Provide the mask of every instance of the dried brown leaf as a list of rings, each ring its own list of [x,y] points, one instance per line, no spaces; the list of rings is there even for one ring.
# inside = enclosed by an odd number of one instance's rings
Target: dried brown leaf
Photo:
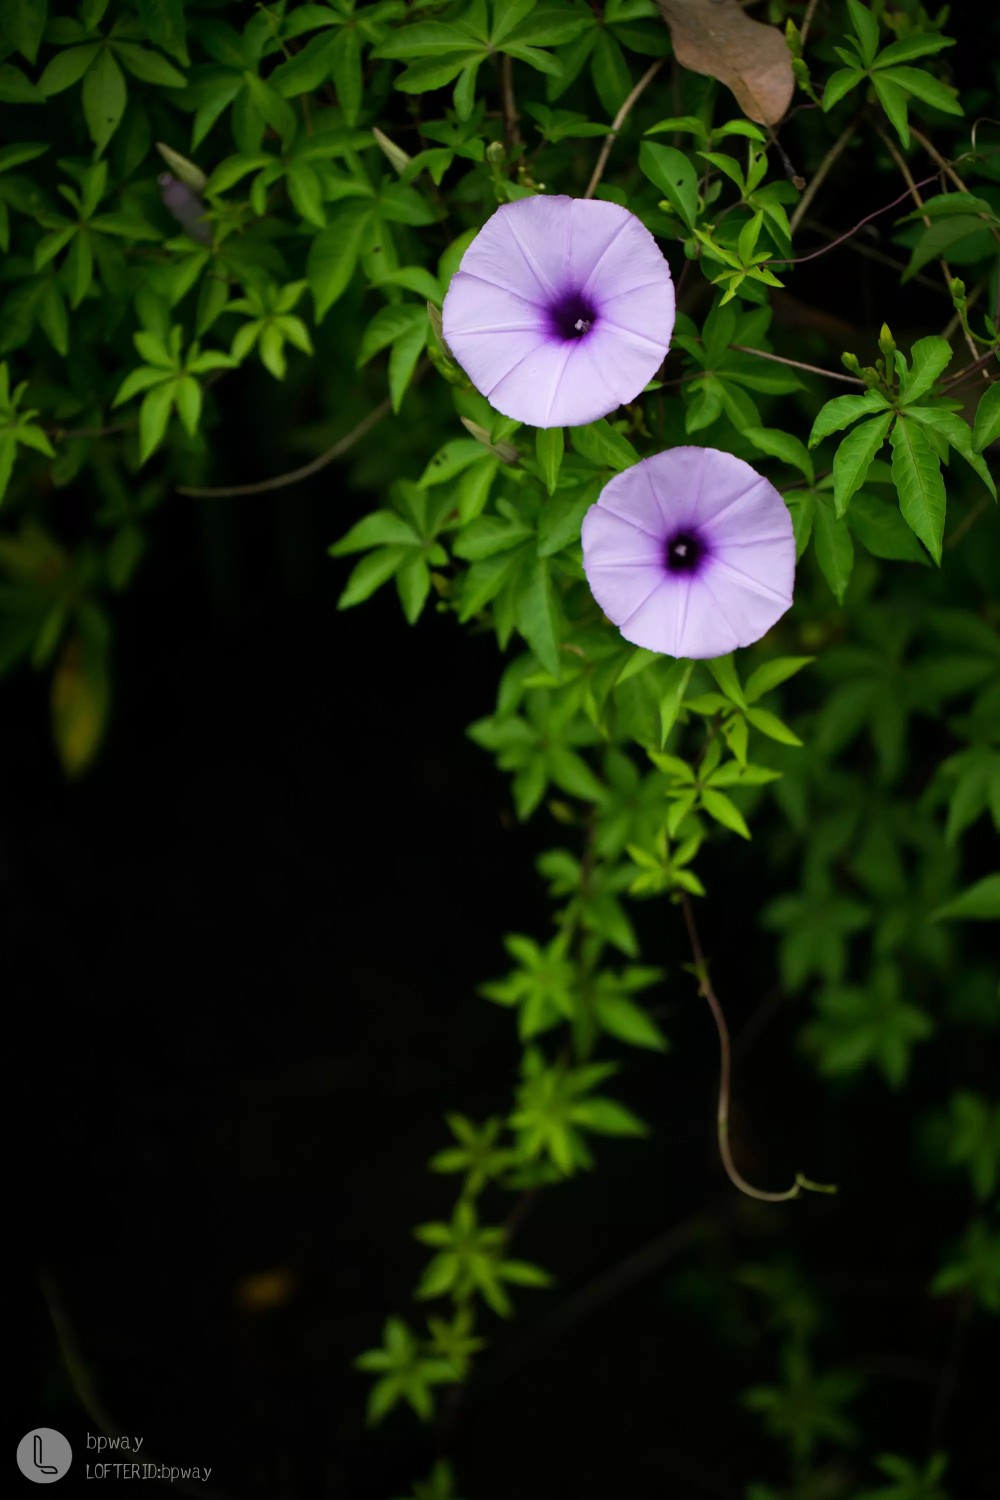
[[[745,115],[759,124],[774,125],[787,111],[795,88],[791,57],[781,30],[749,18],[735,0],[656,0],[670,29],[676,58],[682,66],[700,74],[716,78],[732,91]]]

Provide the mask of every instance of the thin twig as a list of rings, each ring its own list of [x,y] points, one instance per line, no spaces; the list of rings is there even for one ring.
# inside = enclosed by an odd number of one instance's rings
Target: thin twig
[[[953,548],[991,506],[993,502],[988,497],[983,497],[963,518],[945,540],[943,544],[945,551]]]
[[[859,117],[858,115],[841,133],[821,161],[798,202],[789,222],[790,233],[793,236],[824,180],[853,136]]]
[[[809,0],[807,11],[800,29],[800,41],[803,47],[805,43],[812,21],[818,0]]]
[[[504,144],[508,158],[520,151],[522,142],[518,126],[520,116],[517,109],[513,83],[513,60],[509,54],[502,53],[499,62],[499,77],[503,120]]]
[[[923,209],[924,203],[920,190],[927,180],[916,183],[904,157],[890,137],[880,127],[877,132],[908,186],[909,194],[919,209]],[[953,273],[947,261],[941,256],[938,261],[949,296]],[[963,326],[963,337],[974,359],[977,354],[977,349],[971,336]],[[921,214],[924,226],[930,229],[932,222],[928,215]]]
[[[133,429],[138,426],[138,418],[134,418],[98,427],[74,429],[57,425],[43,428],[47,435],[55,441],[59,442],[77,439],[99,439]]]
[[[844,243],[846,249],[862,257],[888,267],[901,277],[906,272],[906,263],[859,239],[850,239]],[[912,278],[914,284],[923,286],[940,296],[951,297],[937,280],[918,272]],[[807,227],[821,234],[833,235],[834,231],[813,216],[809,219]]]
[[[624,123],[636,103],[649,84],[661,69],[665,61],[661,57],[650,66],[630,92],[619,109],[613,121],[611,130],[605,138],[593,173],[584,195],[585,200],[592,198],[602,178],[613,145]]]
[[[742,1177],[733,1160],[729,1138],[729,1120],[731,1047],[728,1029],[724,1014],[711,982],[690,899],[686,892],[680,891],[680,897],[683,915],[695,961],[694,966],[701,994],[707,1001],[715,1022],[720,1044],[720,1078],[717,1114],[717,1130],[720,1155],[727,1175],[734,1185],[745,1195],[760,1201],[783,1202],[798,1198],[804,1189],[833,1193],[834,1188],[813,1183],[797,1173],[792,1188],[782,1192],[771,1192],[755,1188]]]
[[[821,256],[836,248],[854,235],[869,222],[894,208],[911,196],[911,192],[909,188],[890,203],[868,215],[848,230],[829,243],[808,254],[792,259],[769,259],[767,265],[795,265],[805,263]],[[923,186],[937,179],[937,174],[933,174],[914,186],[918,187]]]
[[[391,411],[391,400],[387,397],[349,432],[318,457],[298,469],[251,484],[205,488],[201,487],[179,486],[177,493],[194,498],[216,498],[245,496],[274,491],[310,478],[348,451],[371,431]]]
[[[747,346],[733,344],[728,347],[736,351],[746,353],[773,362],[819,375],[826,378],[858,386],[864,386],[864,381],[859,378],[842,373]]]
[[[991,349],[978,355],[974,361],[959,371],[944,379],[941,383],[942,389],[956,385],[971,375],[976,373],[992,360],[997,359],[997,350]]]

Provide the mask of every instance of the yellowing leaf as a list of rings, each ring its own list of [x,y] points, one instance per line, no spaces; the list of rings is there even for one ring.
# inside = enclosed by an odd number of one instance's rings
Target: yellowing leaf
[[[74,778],[82,774],[93,761],[106,729],[110,697],[108,669],[104,644],[89,631],[88,636],[74,635],[69,638],[61,653],[52,682],[51,703],[54,740],[60,761],[67,775]]]
[[[677,61],[689,70],[718,79],[733,92],[741,109],[751,119],[762,124],[774,124],[783,117],[789,106],[795,88],[791,56],[781,30],[749,18],[735,0],[656,0],[669,27]]]

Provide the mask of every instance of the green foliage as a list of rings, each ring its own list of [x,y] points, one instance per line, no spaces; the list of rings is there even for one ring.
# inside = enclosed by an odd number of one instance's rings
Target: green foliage
[[[419,1342],[406,1323],[396,1318],[389,1318],[385,1325],[383,1347],[364,1352],[354,1362],[358,1370],[378,1376],[370,1394],[368,1404],[368,1421],[374,1424],[378,1422],[401,1401],[405,1401],[419,1417],[428,1421],[433,1412],[433,1386],[454,1381],[457,1375],[451,1362],[423,1351]]]
[[[822,99],[823,110],[829,111],[849,93],[867,80],[885,114],[896,131],[904,148],[911,144],[907,110],[913,98],[947,114],[963,114],[956,90],[938,80],[925,69],[908,66],[912,60],[940,53],[954,42],[940,35],[916,34],[901,38],[880,49],[878,21],[872,11],[859,0],[846,0],[851,31],[845,38],[846,46],[833,48],[845,67],[834,72],[827,82]]]
[[[889,1482],[879,1485],[878,1489],[865,1491],[859,1500],[949,1500],[948,1492],[940,1484],[947,1467],[947,1457],[939,1453],[930,1458],[924,1466],[920,1466],[903,1457],[892,1454],[879,1455],[874,1460],[874,1465]]]
[[[995,594],[995,446],[1000,438],[994,263],[1000,227],[996,155],[969,131],[947,72],[951,42],[920,5],[818,7],[806,39],[779,5],[799,88],[823,109],[793,110],[780,137],[742,116],[718,82],[676,66],[670,117],[650,66],[672,51],[654,0],[331,1],[223,7],[206,0],[18,0],[0,13],[0,99],[10,138],[0,151],[0,667],[46,674],[55,750],[71,778],[92,766],[110,724],[119,595],[136,585],[174,488],[231,483],[223,458],[259,411],[309,471],[341,455],[367,511],[338,511],[332,547],[341,609],[362,605],[391,580],[411,626],[431,611],[498,644],[499,688],[476,682],[471,739],[507,777],[516,820],[552,819],[536,865],[552,921],[504,940],[510,968],[478,991],[511,1015],[522,1050],[512,1096],[480,1123],[453,1109],[430,1167],[456,1202],[415,1232],[428,1251],[414,1301],[436,1304],[423,1333],[390,1316],[381,1346],[360,1356],[373,1424],[402,1407],[429,1422],[444,1387],[468,1380],[485,1347],[479,1315],[513,1316],[516,1288],[545,1290],[552,1278],[510,1249],[527,1201],[645,1137],[648,1126],[604,1085],[672,1048],[664,1016],[694,1001],[706,966],[678,947],[665,970],[643,962],[643,921],[709,905],[721,860],[751,872],[744,888],[774,946],[776,977],[801,1009],[787,1021],[823,1087],[878,1074],[902,1112],[918,1060],[933,1053],[942,1071],[929,1133],[941,1167],[970,1188],[983,1216],[950,1227],[933,1290],[990,1313],[1000,1309],[1000,1245],[986,1210],[997,1188],[1000,1118],[954,1037],[997,1026],[1000,998],[974,944],[1000,916],[1000,876],[982,854],[1000,825],[1000,639]],[[628,206],[661,241],[673,270],[680,308],[665,369],[633,403],[581,428],[530,430],[492,410],[445,346],[441,306],[467,245],[497,206],[539,192],[584,195],[600,159],[596,195]],[[710,663],[675,661],[632,646],[600,614],[581,570],[580,525],[610,477],[655,452],[687,442],[719,447],[757,466],[789,504],[799,561],[794,608],[761,645]],[[929,197],[895,206],[890,246],[901,285],[955,266],[900,349],[886,324],[824,371],[825,312],[800,300],[801,197],[786,147],[818,192],[863,153],[890,207],[904,185],[879,136],[885,115],[914,177],[947,163]],[[749,1387],[745,1402],[786,1451],[794,1500],[846,1500],[837,1454],[869,1437],[854,1375],[820,1367],[825,1311],[807,1273],[754,1247],[754,1261],[711,1286],[753,1306],[747,1339],[780,1341],[781,1379]],[[944,1500],[944,1462],[873,1456],[883,1500]],[[414,1491],[415,1500],[456,1500],[444,1461]],[[771,290],[784,286],[786,316],[772,325]],[[862,245],[851,230],[835,242],[845,261]]]
[[[745,1391],[743,1399],[748,1408],[760,1414],[765,1428],[771,1435],[787,1444],[794,1461],[801,1464],[811,1460],[817,1448],[824,1444],[835,1443],[840,1446],[853,1446],[857,1439],[857,1427],[844,1410],[860,1393],[861,1381],[849,1372],[834,1371],[821,1375],[814,1374],[804,1352],[792,1344],[785,1348],[782,1360],[783,1383],[775,1386],[754,1386]]]
[[[938,1294],[962,1292],[979,1302],[986,1311],[996,1314],[1000,1312],[1000,1230],[980,1218],[971,1223],[965,1236],[950,1259],[933,1279],[932,1290]]]

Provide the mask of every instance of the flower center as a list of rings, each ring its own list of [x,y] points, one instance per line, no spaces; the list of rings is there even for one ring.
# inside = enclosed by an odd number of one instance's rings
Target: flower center
[[[693,532],[683,531],[677,533],[667,541],[665,552],[666,569],[672,573],[682,573],[696,570],[705,555],[706,549],[701,539]]]
[[[597,318],[597,311],[590,299],[575,290],[566,294],[550,306],[549,314],[553,331],[557,337],[566,340],[582,339],[590,332]]]

